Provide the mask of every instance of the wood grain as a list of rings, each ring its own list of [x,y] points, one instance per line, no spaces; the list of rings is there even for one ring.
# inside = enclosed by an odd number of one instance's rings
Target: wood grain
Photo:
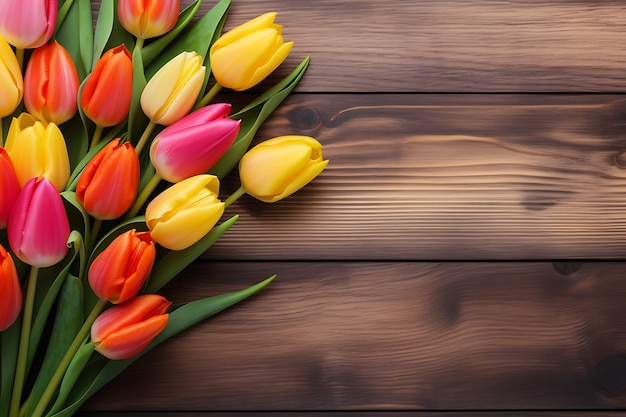
[[[198,325],[148,353],[85,406],[85,410],[196,411],[208,410],[273,411],[376,409],[381,410],[493,410],[618,409],[626,407],[626,329],[622,323],[626,310],[623,274],[626,263],[585,263],[563,264],[516,262],[427,263],[413,262],[197,262],[164,291],[167,297],[175,302],[235,290],[277,273],[279,278],[260,293],[240,305]]]
[[[239,222],[206,254],[213,259],[347,259],[420,260],[623,258],[626,241],[626,171],[625,134],[626,95],[400,95],[300,94],[290,97],[257,135],[257,141],[284,134],[302,134],[317,137],[324,146],[324,156],[331,161],[325,171],[304,189],[274,205],[259,203],[245,195],[225,215],[241,214]],[[224,197],[239,184],[235,174],[223,187]]]

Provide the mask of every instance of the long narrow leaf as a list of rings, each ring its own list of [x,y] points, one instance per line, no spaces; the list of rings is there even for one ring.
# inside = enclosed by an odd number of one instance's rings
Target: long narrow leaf
[[[110,1],[100,2],[100,6],[98,14],[98,18],[96,23],[95,34],[93,42],[93,55],[91,65],[88,70],[91,71],[101,56],[110,38],[114,23],[115,15],[114,2]]]
[[[21,327],[21,314],[16,321],[11,326],[0,333],[1,348],[0,365],[0,415],[7,416],[9,411],[17,360]]]
[[[180,251],[170,251],[154,266],[153,271],[146,286],[145,292],[150,293],[155,293],[159,290],[179,273],[196,259],[221,237],[237,220],[239,216],[235,216],[215,227],[195,244],[188,248]]]
[[[92,64],[93,50],[93,28],[92,15],[91,2],[78,1],[79,13],[79,29],[80,37],[79,41],[80,49],[80,54],[83,66],[87,72],[90,72]]]
[[[233,144],[220,160],[210,169],[210,173],[222,178],[228,174],[237,164],[243,155],[248,149],[256,133],[262,124],[290,93],[298,83],[304,74],[308,66],[310,60],[308,56],[302,62],[294,71],[273,87],[239,112],[230,117],[242,120],[238,136]]]
[[[65,409],[49,417],[69,417],[75,413],[82,404],[96,392],[152,348],[182,331],[238,303],[251,296],[265,287],[274,280],[275,275],[263,281],[245,289],[230,293],[206,298],[190,302],[170,313],[168,324],[166,328],[150,345],[144,352],[130,359],[117,361],[96,360],[91,368],[80,377],[68,399]]]

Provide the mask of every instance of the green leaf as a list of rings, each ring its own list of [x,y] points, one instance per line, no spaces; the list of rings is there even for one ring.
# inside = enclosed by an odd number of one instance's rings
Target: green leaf
[[[37,404],[35,403],[41,396],[49,384],[51,378],[62,359],[66,351],[70,346],[83,323],[83,285],[80,279],[69,274],[66,277],[59,295],[54,322],[43,361],[39,369],[38,374],[30,395],[27,408],[27,416],[31,413]]]
[[[241,158],[247,151],[256,133],[262,124],[290,93],[298,83],[304,74],[310,61],[310,57],[306,57],[294,71],[273,87],[253,101],[237,113],[230,118],[242,120],[238,136],[233,144],[220,160],[208,171],[217,177],[222,178],[228,174],[238,163]]]
[[[88,70],[91,71],[102,55],[111,35],[115,19],[115,15],[114,2],[110,1],[100,2],[100,7],[96,24],[94,40],[92,61]]]
[[[9,415],[10,401],[12,393],[18,353],[22,317],[21,314],[11,326],[0,333],[0,341],[1,343],[0,350],[0,415],[5,416]]]
[[[87,133],[82,123],[80,116],[78,114],[68,121],[59,125],[61,131],[65,140],[70,161],[70,166],[72,170],[75,168],[86,153],[89,145],[89,141]]]
[[[276,276],[272,276],[264,281],[242,290],[201,299],[190,302],[170,313],[167,327],[141,354],[129,359],[117,361],[110,361],[97,357],[87,365],[84,372],[79,378],[68,398],[68,402],[65,408],[51,417],[71,417],[85,401],[101,388],[147,352],[164,341],[184,330],[246,299],[262,289],[274,280]]]
[[[191,21],[197,12],[201,3],[201,0],[196,0],[187,7],[180,13],[175,27],[171,31],[151,42],[149,44],[142,48],[142,53],[144,61],[144,65],[148,65],[155,58],[166,48]]]
[[[141,133],[141,127],[146,127],[148,120],[142,110],[140,102],[141,95],[147,83],[144,73],[144,67],[141,49],[135,48],[132,54],[133,71],[131,103],[128,118],[128,123],[127,140],[132,143],[136,143]]]
[[[127,32],[123,27],[119,21],[117,17],[117,13],[114,13],[113,20],[113,27],[110,34],[108,41],[104,49],[105,52],[110,49],[124,44],[129,51],[134,50],[135,40],[134,36]],[[114,0],[113,10],[117,10],[118,6],[118,0]]]
[[[87,343],[82,345],[74,356],[67,369],[62,380],[58,395],[55,402],[48,413],[55,413],[62,410],[63,406],[80,375],[94,351],[95,347],[93,343]]]
[[[82,64],[86,71],[91,71],[91,68],[93,56],[93,28],[92,15],[91,2],[82,1],[78,1],[79,17],[79,41],[80,53]]]
[[[79,10],[79,4],[82,0],[77,2],[75,1],[69,3],[69,7],[65,16],[60,26],[57,31],[56,40],[63,45],[70,55],[76,67],[80,81],[83,80],[89,72],[88,68],[84,66],[81,54],[81,39],[83,36],[92,37],[92,29],[90,25],[88,33],[80,33],[80,30],[84,30],[85,25],[80,22],[82,16]],[[89,21],[91,25],[91,15]],[[79,33],[76,32],[78,27]]]
[[[208,12],[190,28],[179,36],[166,48],[159,54],[154,59],[146,69],[146,78],[149,79],[164,65],[173,58],[184,51],[195,51],[204,59],[206,56],[217,31],[222,26],[231,1],[229,0],[221,0]]]
[[[224,234],[237,220],[238,216],[233,217],[217,226],[212,229],[201,239],[189,248],[179,251],[170,251],[154,265],[153,271],[146,286],[144,292],[149,293],[156,293],[166,284],[202,254]]]

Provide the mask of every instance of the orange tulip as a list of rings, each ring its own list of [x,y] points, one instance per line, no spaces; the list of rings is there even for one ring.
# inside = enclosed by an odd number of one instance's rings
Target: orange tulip
[[[28,112],[40,120],[60,124],[72,118],[77,111],[77,95],[79,87],[79,80],[76,68],[69,53],[62,45],[55,41],[49,44],[44,45],[34,50],[28,62],[24,78],[24,103]]]
[[[15,265],[12,258],[2,245],[0,245],[0,331],[4,330],[10,326],[16,319],[20,312],[22,304],[22,294],[19,280]]]
[[[85,115],[101,128],[115,125],[123,121],[128,114],[130,107],[132,92],[132,79],[133,67],[131,54],[123,44],[105,52],[96,65],[83,86],[80,103]]]
[[[6,228],[15,202],[19,193],[20,188],[15,170],[11,160],[5,149],[0,147],[0,226],[0,230]]]
[[[148,231],[137,233],[134,228],[116,237],[96,258],[91,265],[88,274],[89,283],[95,294],[100,298],[116,304],[126,301],[135,296],[141,289],[152,269],[156,253],[154,244]]]
[[[147,294],[132,298],[124,303],[116,305],[105,311],[95,320],[91,328],[91,339],[97,351],[109,359],[118,360],[126,359],[141,353],[160,332],[167,326],[168,318],[167,311],[172,303],[161,296],[154,294]]]
[[[118,4],[117,16],[122,26],[130,33],[139,38],[146,39],[162,35],[173,29],[177,21],[180,8],[180,0],[120,0]]]
[[[125,213],[131,206],[136,198],[140,179],[140,163],[134,148],[128,141],[119,145],[120,139],[116,138],[108,144],[95,155],[85,167],[77,183],[76,194],[77,199],[89,214],[98,219],[105,220],[115,219]]]

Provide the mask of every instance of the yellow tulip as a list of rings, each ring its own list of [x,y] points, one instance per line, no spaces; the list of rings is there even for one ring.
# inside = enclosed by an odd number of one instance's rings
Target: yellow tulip
[[[164,65],[149,81],[142,92],[140,101],[142,109],[152,123],[168,126],[187,114],[194,105],[203,86],[206,69],[200,56],[195,52],[182,52]]]
[[[210,231],[222,215],[224,210],[224,203],[218,199],[219,189],[219,179],[213,175],[201,174],[184,180],[170,187],[154,198],[148,205],[145,213],[146,223],[151,232],[152,239],[164,247],[171,250],[182,250],[194,244]]]
[[[244,154],[239,164],[239,171],[242,187],[246,192],[259,200],[270,203],[278,201],[292,194],[313,180],[328,165],[328,160],[323,160],[321,144],[313,138],[305,136],[282,136],[260,143]]]
[[[58,126],[54,123],[45,124],[27,113],[22,113],[19,117],[13,118],[8,131],[5,149],[13,162],[20,187],[24,186],[31,178],[43,176],[49,180],[59,192],[64,190],[70,175],[70,165],[68,153],[64,138]]]
[[[282,26],[274,23],[276,12],[269,12],[249,21],[231,30],[219,38],[212,46],[210,52],[210,60],[213,74],[219,84],[224,87],[239,91],[249,89],[263,80],[283,62],[293,47],[293,42],[284,42],[282,35]]]
[[[23,94],[23,78],[20,65],[13,50],[6,40],[0,34],[0,118],[7,116],[13,113],[22,100]]]

